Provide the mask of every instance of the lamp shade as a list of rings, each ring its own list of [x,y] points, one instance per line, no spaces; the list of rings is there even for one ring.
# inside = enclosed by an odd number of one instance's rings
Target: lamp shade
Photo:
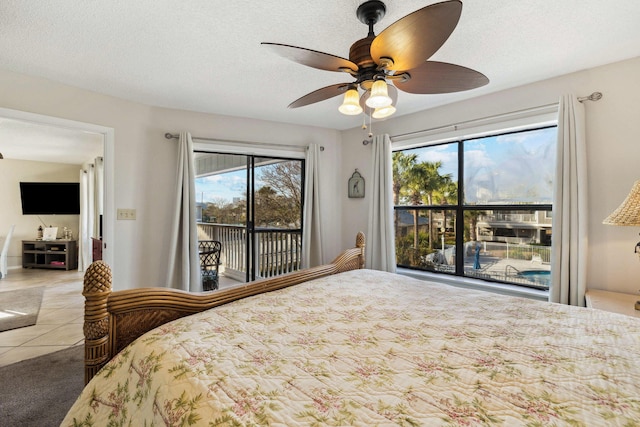
[[[610,225],[633,226],[640,226],[640,180],[635,182],[630,192],[620,206],[603,221],[603,224]]]
[[[389,97],[388,93],[387,84],[385,80],[381,79],[374,82],[371,88],[371,94],[366,101],[366,105],[372,108],[379,108],[388,106],[392,104],[393,100]]]
[[[381,119],[386,118],[392,115],[396,112],[396,108],[392,105],[391,105],[384,107],[376,108],[372,114],[372,117],[377,119]]]
[[[350,89],[345,93],[343,102],[338,109],[342,114],[349,115],[356,115],[362,113],[362,108],[359,103],[359,95],[356,89]]]

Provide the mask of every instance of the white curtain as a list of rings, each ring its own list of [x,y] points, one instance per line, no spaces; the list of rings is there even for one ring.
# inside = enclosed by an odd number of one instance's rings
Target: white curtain
[[[319,170],[320,148],[318,144],[309,144],[306,154],[305,189],[303,220],[302,253],[302,268],[307,268],[324,264],[320,214]]]
[[[0,279],[7,276],[8,272],[8,252],[13,233],[15,229],[15,224],[12,224],[9,228],[9,230],[5,238],[2,248],[0,252]]]
[[[557,159],[553,206],[553,225],[551,270],[552,280],[549,297],[551,302],[580,306],[585,306],[584,294],[586,290],[587,252],[587,217],[588,213],[587,198],[587,170],[584,107],[574,95],[563,95],[559,103]]]
[[[195,196],[195,174],[193,154],[193,143],[190,133],[181,132],[179,138],[175,207],[173,228],[171,229],[170,250],[168,264],[167,287],[196,292],[202,291],[200,276],[200,268],[198,252],[198,243],[196,221]]]
[[[103,214],[104,176],[104,161],[103,157],[97,157],[93,163],[86,163],[80,171],[80,214],[78,242],[78,271],[83,271],[90,265],[93,260],[93,251],[92,238],[101,238],[100,219]]]
[[[395,245],[393,222],[393,199],[392,186],[393,182],[392,169],[391,142],[388,134],[374,136],[372,143],[373,147],[372,158],[372,181],[369,208],[368,228],[365,255],[367,268],[384,271],[395,272],[396,268]]]
[[[99,157],[95,159],[94,166],[94,212],[95,216],[94,218],[93,237],[100,238],[102,237],[101,223],[104,212],[104,157]]]
[[[78,260],[78,271],[83,271],[90,265],[93,260],[92,251],[92,237],[94,237],[94,225],[96,216],[95,207],[96,190],[95,173],[95,163],[89,163],[84,165],[80,172],[80,220],[79,225],[78,248],[79,253]]]

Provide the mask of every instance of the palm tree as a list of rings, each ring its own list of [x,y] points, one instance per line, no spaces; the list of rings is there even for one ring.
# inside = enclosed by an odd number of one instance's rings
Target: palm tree
[[[448,192],[452,197],[457,191],[457,184],[452,181],[450,174],[441,175],[439,170],[442,166],[442,162],[423,162],[417,163],[417,154],[405,154],[401,152],[395,152],[392,158],[392,162],[394,182],[393,181],[394,204],[399,205],[401,197],[405,197],[412,206],[433,205],[435,195],[442,195]],[[414,254],[417,254],[419,246],[419,217],[418,212],[416,208],[413,212],[414,232]],[[429,248],[433,249],[434,242],[433,235],[433,212],[429,209]],[[396,218],[396,230],[397,228],[397,216]]]
[[[405,154],[402,152],[394,152],[392,156],[393,194],[394,205],[398,205],[400,202],[400,197],[402,189],[407,185],[410,180],[410,172],[416,164],[417,160],[417,154]]]
[[[442,175],[443,179],[443,182],[440,188],[436,189],[433,194],[434,202],[439,205],[457,205],[458,189],[458,183],[452,180],[450,174]],[[443,209],[443,233],[446,233],[447,225],[447,211]],[[452,218],[453,222],[453,228],[455,231],[455,223],[456,217],[454,214]],[[442,249],[444,251],[444,243]]]
[[[417,160],[417,154],[406,154],[402,152],[394,152],[392,155],[392,164],[393,184],[392,189],[394,206],[399,205],[402,195],[408,195],[407,188],[411,180],[411,170],[415,167]],[[394,228],[398,233],[398,224],[399,218],[397,214],[394,217]],[[414,232],[414,249],[417,248],[417,231]],[[414,213],[414,230],[417,230],[417,219]]]
[[[415,167],[413,176],[415,180],[414,185],[418,186],[421,190],[421,203],[414,203],[415,205],[425,203],[431,207],[433,203],[434,194],[439,191],[451,182],[451,174],[440,175],[439,170],[442,166],[442,161],[435,162],[423,162]],[[434,241],[433,236],[434,232],[433,221],[433,211],[429,209],[429,249],[433,249],[434,245]]]
[[[477,227],[479,218],[486,214],[486,211],[465,211],[465,219],[469,224],[469,241],[478,241],[477,231]]]
[[[443,205],[456,205],[457,201],[458,183],[453,181],[450,174],[442,175],[443,179],[443,182],[441,186],[434,191],[433,195],[436,204]]]

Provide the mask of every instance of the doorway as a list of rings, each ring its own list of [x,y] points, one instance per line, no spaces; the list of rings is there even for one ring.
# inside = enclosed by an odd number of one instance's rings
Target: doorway
[[[100,141],[100,146],[97,152],[104,160],[104,180],[103,184],[104,194],[104,214],[102,220],[103,259],[115,270],[113,255],[111,251],[114,233],[112,207],[114,202],[113,187],[113,173],[114,129],[106,127],[54,117],[8,109],[0,108],[0,121],[10,122],[12,126],[0,126],[0,135],[3,142],[4,159],[12,158],[45,162],[71,162],[79,165],[79,160],[69,160],[72,154],[91,151],[85,149],[92,143],[82,135],[92,135]],[[22,220],[21,210],[14,214],[15,220]],[[21,153],[13,157],[14,149],[19,148]],[[13,132],[9,138],[1,132]],[[20,253],[19,248],[13,248],[12,253]],[[36,138],[27,136],[30,134],[41,135]]]
[[[204,152],[195,152],[195,179],[198,240],[216,240],[222,242],[221,274],[239,281],[248,282],[261,278],[270,277],[298,270],[301,264],[302,232],[303,227],[304,173],[304,159],[253,155]]]

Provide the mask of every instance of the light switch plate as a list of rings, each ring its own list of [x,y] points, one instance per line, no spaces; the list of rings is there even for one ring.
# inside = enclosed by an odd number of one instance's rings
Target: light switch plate
[[[119,209],[121,208],[117,209],[117,220],[135,220],[136,218],[136,210],[134,209]]]

